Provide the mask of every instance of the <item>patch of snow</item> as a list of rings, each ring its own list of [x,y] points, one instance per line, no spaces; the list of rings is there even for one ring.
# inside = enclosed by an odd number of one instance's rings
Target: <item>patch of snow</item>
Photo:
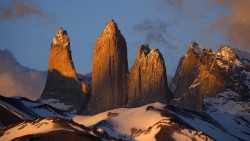
[[[108,112],[104,112],[93,116],[83,116],[77,115],[72,118],[73,120],[74,121],[85,126],[89,126],[88,127],[93,125],[99,122],[108,118],[107,115]]]
[[[71,127],[79,131],[85,131],[83,129],[79,127],[72,124],[69,124]]]
[[[41,103],[30,101],[26,99],[17,98],[13,98],[14,101],[10,102],[4,101],[5,100],[0,100],[0,104],[6,109],[22,119],[28,120],[32,120],[41,117],[47,117],[52,116],[64,118],[70,118],[74,115],[68,113],[53,111],[55,110],[51,107],[42,103]]]
[[[120,115],[113,117],[108,117],[107,114],[108,112],[101,113],[93,116],[74,116],[72,120],[78,123],[87,126],[92,126],[103,120],[107,120],[114,126],[113,129],[121,133],[123,133],[129,135],[131,134],[131,128],[134,128],[143,130],[147,130],[148,127],[153,125],[157,122],[161,120],[166,118],[161,116],[159,112],[153,111],[146,111],[147,106],[153,106],[153,107],[161,109],[161,108],[165,107],[165,104],[157,103],[152,103],[154,104],[149,104],[142,107],[136,108],[121,108],[108,111],[112,113],[117,113]]]
[[[234,61],[234,65],[236,65],[238,67],[243,67],[242,63],[237,59]]]
[[[246,76],[246,78],[244,82],[245,85],[248,86],[248,87],[250,91],[250,72],[244,71],[243,70],[243,74],[247,75]]]
[[[225,61],[232,61],[232,60],[235,56],[235,55],[232,49],[230,48],[232,47],[226,46],[221,46],[219,50],[219,51],[216,56],[221,56],[221,59]]]
[[[27,119],[31,120],[33,119],[29,116],[31,115],[26,114],[25,112],[21,111],[15,107],[6,102],[2,101],[0,101],[1,104],[4,105],[5,105],[6,109],[10,109],[11,112],[16,115],[20,115],[17,117],[22,117],[22,119]]]
[[[203,102],[207,112],[217,112],[222,113],[239,114],[249,114],[250,116],[250,103],[248,102],[243,102],[239,101],[240,97],[238,94],[232,91],[228,90],[228,91],[220,93],[215,97],[213,98],[205,98]]]
[[[223,69],[227,69],[228,70],[229,69],[229,65],[228,64],[224,64],[221,60],[216,60],[217,65],[221,68]]]
[[[50,99],[46,100],[41,100],[42,103],[48,104],[58,109],[60,109],[66,111],[72,107],[71,105],[66,105],[63,103],[59,102],[59,100],[53,99]]]
[[[218,136],[217,140],[228,140],[232,141],[235,140],[239,140],[241,139],[236,139],[237,137],[245,140],[249,140],[250,138],[250,129],[249,131],[250,125],[249,127],[250,119],[250,115],[240,114],[242,115],[237,115],[216,113],[210,113],[208,114],[219,123],[224,126],[225,130],[225,132],[227,132],[233,136],[230,138],[224,138],[224,137],[223,133],[218,132],[217,135]]]
[[[172,117],[174,121],[177,120],[180,125],[184,125],[189,124],[194,130],[183,128],[180,133],[179,131],[173,132],[172,137],[176,140],[205,140],[210,139],[206,135],[210,136],[216,140],[224,140],[237,141],[243,139],[248,140],[249,136],[249,131],[250,115],[248,114],[237,113],[237,115],[230,114],[217,112],[211,112],[208,114],[201,112],[193,112],[185,110],[179,109],[168,109],[164,111],[171,114],[169,115],[175,114],[170,118],[170,117],[166,116],[162,116],[159,111],[155,110],[146,110],[147,107],[150,106],[164,110],[165,105],[158,103],[148,104],[148,105],[136,108],[121,108],[112,110],[105,112],[92,116],[74,116],[73,119],[77,123],[85,125],[85,126],[94,127],[101,132],[103,130],[109,135],[118,139],[136,140],[141,141],[156,140],[155,136],[160,130],[159,121],[167,121],[160,124],[167,126],[171,126],[172,122],[170,122]],[[108,112],[118,114],[115,116],[108,116]],[[135,129],[134,133],[131,129]]]
[[[232,49],[235,54],[237,55],[239,60],[244,64],[248,66],[250,66],[250,53],[241,51],[237,49],[234,48]]]
[[[189,49],[190,48],[200,56],[202,55],[203,47],[199,44],[195,42],[193,42],[189,45]]]
[[[227,123],[228,124],[228,128],[224,128],[224,124],[221,124],[215,120],[213,120],[209,121],[209,122],[199,118],[190,118],[182,115],[178,115],[182,120],[188,123],[197,130],[198,130],[209,135],[215,139],[216,140],[224,140],[237,141],[239,140],[238,137],[244,138],[248,138],[249,137],[248,135],[242,136],[236,133],[240,131],[234,132],[228,132],[227,129],[229,128],[233,128],[233,126],[231,124]],[[227,120],[225,114],[217,114],[219,115],[221,120]],[[228,117],[228,119],[233,120],[232,117]],[[231,131],[235,131],[240,129],[235,129]],[[237,128],[237,125],[236,126]]]
[[[97,127],[97,131],[100,133],[104,133],[104,130],[103,129],[99,127],[98,129]]]
[[[159,132],[161,128],[157,127],[155,127],[150,130],[151,131],[145,132],[143,133],[138,136],[135,137],[136,140],[141,141],[156,141],[155,135]]]
[[[199,83],[195,83],[197,84],[192,84],[189,88],[189,89],[194,88],[199,85],[201,84]]]
[[[25,117],[21,114],[13,110],[11,110],[13,109],[9,107],[4,104],[0,103],[0,105],[8,111],[20,118],[24,120],[27,118]]]

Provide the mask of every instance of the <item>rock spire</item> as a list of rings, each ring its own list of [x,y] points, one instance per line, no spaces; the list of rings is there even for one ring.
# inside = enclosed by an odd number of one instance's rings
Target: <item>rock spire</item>
[[[78,81],[71,55],[70,44],[70,40],[65,29],[64,31],[63,28],[59,28],[58,32],[55,36],[53,40],[51,45],[50,52],[48,68],[48,74],[44,90],[41,96],[40,100],[51,105],[64,110],[75,113],[79,114],[83,114],[83,113],[86,108],[91,90],[89,86],[85,84]]]
[[[89,106],[89,112],[92,114],[116,108],[125,106],[127,98],[127,80],[128,72],[127,51],[127,47],[126,42],[117,25],[114,20],[110,20],[106,27],[96,42],[94,50],[92,66],[92,93]]]
[[[140,106],[151,103],[156,102],[166,103],[169,102],[172,95],[168,87],[165,63],[163,58],[162,55],[158,49],[153,49],[151,50],[148,45],[143,45],[138,49],[138,53],[135,62],[130,70],[128,86],[129,86],[128,93],[128,107],[135,107]]]

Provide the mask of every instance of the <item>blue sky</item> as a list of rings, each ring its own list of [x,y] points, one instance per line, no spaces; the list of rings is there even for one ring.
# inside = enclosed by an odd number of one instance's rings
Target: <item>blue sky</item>
[[[138,0],[93,0],[89,1],[81,0],[72,0],[68,1],[64,0],[44,0],[40,1],[20,0],[14,1],[10,0],[0,0],[0,50],[7,49],[13,52],[18,62],[25,66],[39,70],[47,70],[49,52],[51,42],[60,26],[67,30],[70,40],[73,59],[76,71],[83,74],[91,72],[92,58],[93,48],[97,39],[107,23],[110,19],[114,19],[117,23],[126,40],[128,49],[128,61],[130,66],[132,65],[136,56],[138,47],[142,44],[148,44],[152,48],[159,48],[164,57],[168,73],[173,75],[179,61],[180,57],[186,53],[188,44],[194,40],[206,47],[211,48],[216,52],[220,44],[226,44],[233,45],[236,43],[228,38],[229,25],[224,24],[220,16],[230,18],[234,11],[234,2],[222,3],[226,0],[213,1],[205,0]],[[14,7],[18,3],[29,6],[32,10],[21,9],[21,11],[9,7]],[[235,48],[239,48],[245,50],[249,50],[242,40],[242,45],[236,44]],[[18,14],[9,15],[3,12],[9,8]]]

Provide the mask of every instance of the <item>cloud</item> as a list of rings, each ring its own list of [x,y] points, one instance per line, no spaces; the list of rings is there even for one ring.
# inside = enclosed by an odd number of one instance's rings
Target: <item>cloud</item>
[[[17,62],[12,53],[8,50],[0,50],[0,95],[7,96],[20,96],[35,100],[40,97],[44,87],[46,79],[46,73],[44,72],[39,71],[30,69],[26,67],[24,67]]]
[[[220,15],[218,19],[216,20],[212,26],[212,30],[218,29],[222,29],[226,34],[227,39],[235,48],[246,49],[250,52],[250,19],[249,15],[250,11],[250,1],[248,0],[241,0],[229,1],[221,0],[217,2],[219,2],[220,6],[225,6],[231,8],[232,12],[230,15]]]
[[[45,11],[44,11],[38,6],[32,3],[31,1],[27,0],[16,0],[18,1],[14,1],[7,6],[5,7],[1,7],[0,10],[0,19],[3,20],[11,20],[20,19],[29,16],[34,16],[41,20],[42,22],[42,24],[49,24],[55,22],[55,17],[51,14]]]
[[[170,6],[174,6],[176,8],[180,8],[184,6],[187,1],[188,0],[161,0],[163,4],[169,5]]]
[[[171,24],[159,19],[157,20],[144,19],[144,20],[139,23],[134,25],[133,27],[134,31],[142,32],[145,33],[146,41],[149,43],[154,43],[166,46],[167,47],[173,47],[171,43],[171,40],[174,39],[176,39],[170,35],[168,29]]]

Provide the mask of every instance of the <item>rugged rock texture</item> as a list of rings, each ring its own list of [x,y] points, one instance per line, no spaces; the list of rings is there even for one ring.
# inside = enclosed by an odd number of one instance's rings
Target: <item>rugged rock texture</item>
[[[244,64],[242,60],[236,55],[237,50],[233,51],[233,49],[228,46],[221,46],[217,54],[213,53],[211,49],[205,49],[200,45],[193,41],[189,46],[187,54],[181,59],[175,75],[171,84],[171,89],[174,94],[175,99],[171,101],[171,104],[176,105],[179,107],[193,109],[201,111],[203,110],[203,99],[207,97],[213,97],[222,92],[226,91],[226,89],[230,89],[241,95],[242,99],[246,98],[250,96],[250,92],[248,86],[248,80],[247,80],[249,73],[246,72],[248,68],[247,63]]]
[[[147,45],[143,45],[139,48],[138,52],[137,57],[130,71],[129,78],[128,87],[128,101],[127,106],[130,107],[136,107],[151,103],[156,102],[166,103],[170,101],[171,95],[172,95],[168,87],[166,72],[165,63],[163,58],[159,50],[158,49],[154,49],[150,50],[151,49]]]
[[[64,107],[60,108],[74,113],[81,114],[83,113],[88,103],[89,97],[91,91],[89,86],[84,83],[80,83],[77,78],[76,72],[73,63],[71,55],[70,45],[70,41],[66,31],[60,28],[58,32],[54,38],[51,45],[48,69],[48,74],[46,84],[43,92],[40,99],[45,102],[51,104],[47,101],[55,102],[58,104],[64,103]]]
[[[125,106],[127,97],[127,83],[126,85],[128,73],[127,50],[126,42],[123,36],[118,28],[116,23],[112,19],[106,26],[105,30],[101,34],[95,45],[93,57],[92,74],[92,95],[90,101],[89,107],[89,111],[91,114],[100,112],[116,108]]]

